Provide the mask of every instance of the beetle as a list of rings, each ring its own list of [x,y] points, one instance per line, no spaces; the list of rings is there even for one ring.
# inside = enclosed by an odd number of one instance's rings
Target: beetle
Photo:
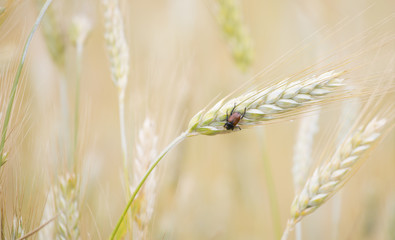
[[[236,104],[235,105],[230,114],[229,116],[227,110],[226,117],[226,123],[224,124],[224,128],[227,130],[231,130],[233,131],[235,127],[239,128],[240,131],[242,129],[238,126],[237,125],[241,119],[245,116],[246,112],[246,108],[244,109],[244,113],[242,114],[239,112],[235,112]]]

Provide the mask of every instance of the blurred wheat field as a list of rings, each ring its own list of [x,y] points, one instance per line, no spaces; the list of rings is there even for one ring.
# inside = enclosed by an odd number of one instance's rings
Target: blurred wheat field
[[[32,41],[17,92],[4,149],[7,162],[0,168],[0,239],[19,239],[55,216],[54,220],[30,239],[107,239],[111,234],[139,180],[155,157],[183,131],[187,130],[190,119],[203,108],[211,106],[236,89],[246,92],[278,82],[289,77],[320,75],[330,70],[330,64],[337,64],[342,71],[351,56],[350,73],[344,78],[361,91],[352,97],[347,90],[337,97],[307,108],[277,121],[268,121],[256,127],[244,127],[242,118],[239,126],[243,130],[221,135],[188,137],[165,156],[139,194],[116,238],[123,239],[280,239],[291,217],[290,208],[296,193],[293,180],[295,146],[301,139],[298,130],[305,118],[317,115],[317,130],[310,139],[311,163],[301,168],[310,177],[316,168],[329,159],[349,131],[367,123],[371,115],[377,114],[389,120],[382,138],[345,185],[315,211],[303,219],[294,231],[289,232],[288,239],[395,239],[395,145],[394,118],[395,2],[388,0],[374,1],[263,1],[199,0],[119,1],[121,18],[112,22],[105,19],[108,13],[101,1],[53,1]],[[16,1],[0,0],[0,126],[2,130],[16,70],[25,41],[44,1]],[[124,33],[127,48],[117,45],[118,38],[105,38],[105,32],[120,26],[121,21]],[[124,90],[126,150],[120,132],[119,97]],[[118,46],[129,54],[119,62],[109,60],[112,54],[119,55]],[[125,87],[115,80],[113,75],[128,72]],[[270,69],[252,81],[248,80],[264,69]],[[112,50],[107,46],[114,41]]]

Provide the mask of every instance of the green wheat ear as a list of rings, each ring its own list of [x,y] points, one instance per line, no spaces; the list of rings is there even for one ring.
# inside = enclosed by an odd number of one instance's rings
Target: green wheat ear
[[[236,0],[217,0],[218,6],[217,20],[225,37],[227,41],[234,61],[241,71],[245,72],[251,65],[253,61],[254,50],[252,40],[246,27],[242,20],[241,11],[239,4]]]
[[[63,32],[58,18],[57,17],[57,13],[53,7],[50,7],[48,10],[46,15],[43,20],[42,25],[42,32],[49,52],[52,59],[56,64],[57,67],[61,69],[64,68],[65,61],[66,39],[65,33]],[[37,1],[41,3],[42,0]]]

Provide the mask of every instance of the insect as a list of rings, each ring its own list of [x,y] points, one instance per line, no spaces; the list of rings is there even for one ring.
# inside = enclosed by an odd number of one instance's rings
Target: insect
[[[242,114],[239,112],[234,112],[234,111],[236,107],[236,103],[230,114],[229,116],[227,111],[226,118],[226,123],[224,124],[224,128],[228,130],[232,130],[233,131],[235,127],[239,128],[240,131],[242,129],[238,126],[237,125],[241,119],[245,116],[246,111],[246,107],[244,110],[244,113]]]

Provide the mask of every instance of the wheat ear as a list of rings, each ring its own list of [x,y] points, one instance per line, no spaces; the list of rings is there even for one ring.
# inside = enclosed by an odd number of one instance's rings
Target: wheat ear
[[[104,10],[104,23],[105,31],[104,36],[106,44],[108,54],[111,66],[112,79],[114,83],[119,89],[124,91],[126,87],[128,79],[129,69],[129,51],[124,32],[123,22],[118,0],[103,0],[102,2]]]
[[[123,154],[124,174],[125,186],[129,187],[128,174],[128,156],[125,125],[125,111],[124,102],[126,86],[128,81],[129,67],[129,50],[124,31],[123,22],[118,0],[103,0],[102,2],[104,10],[104,23],[105,31],[104,36],[108,54],[110,60],[112,79],[118,90],[119,116],[120,122],[121,145]]]
[[[256,91],[249,92],[237,98],[229,100],[224,103],[225,99],[220,101],[208,111],[201,111],[193,117],[189,124],[188,130],[191,134],[213,135],[232,132],[223,127],[227,117],[234,107],[236,112],[245,113],[244,117],[239,123],[239,125],[257,125],[265,121],[281,117],[283,113],[297,109],[310,103],[319,101],[324,96],[333,92],[343,85],[341,76],[343,72],[330,71],[315,77],[310,77],[303,80],[290,82],[286,80],[273,86]]]
[[[80,234],[79,227],[79,220],[80,216],[79,211],[79,194],[78,179],[75,174],[67,174],[58,178],[59,182],[54,191],[55,208],[58,215],[58,217],[55,222],[56,226],[56,239],[79,239]]]
[[[18,239],[23,236],[24,236],[25,232],[23,228],[23,220],[21,216],[14,216],[13,221],[13,223],[11,231],[11,239],[14,240]]]
[[[324,203],[333,195],[337,192],[355,171],[359,165],[360,160],[365,157],[367,152],[372,149],[374,144],[377,143],[382,134],[382,130],[388,121],[385,118],[381,119],[375,118],[366,124],[362,126],[352,134],[341,144],[336,152],[329,162],[316,169],[312,176],[308,180],[299,195],[296,196],[291,207],[291,218],[288,222],[287,228],[285,232],[289,232],[291,228],[305,216],[313,212]]]
[[[246,71],[251,64],[253,60],[253,54],[254,50],[251,38],[242,20],[240,7],[238,5],[236,0],[217,0],[219,8],[217,16],[217,20],[227,40],[234,60],[236,64],[242,71]]]
[[[138,136],[138,140],[136,143],[136,158],[134,162],[133,175],[133,189],[135,189],[140,181],[144,176],[145,172],[147,171],[157,155],[157,141],[158,137],[156,135],[155,124],[150,118],[146,118],[141,129],[140,130]],[[133,239],[139,240],[140,239],[148,239],[148,229],[149,223],[153,214],[156,197],[157,174],[154,171],[140,192],[136,200],[139,204],[133,209]]]
[[[58,18],[57,13],[53,7],[49,8],[45,17],[42,24],[42,30],[47,47],[49,52],[52,59],[56,64],[59,69],[63,69],[64,67],[65,61],[66,39]],[[37,2],[44,2],[41,0]]]
[[[293,167],[292,169],[294,186],[295,192],[298,193],[304,185],[308,177],[310,167],[312,163],[312,154],[314,135],[318,132],[319,126],[318,127],[319,115],[319,111],[312,115],[304,117],[301,121],[299,127],[297,137],[295,142],[293,160]]]

